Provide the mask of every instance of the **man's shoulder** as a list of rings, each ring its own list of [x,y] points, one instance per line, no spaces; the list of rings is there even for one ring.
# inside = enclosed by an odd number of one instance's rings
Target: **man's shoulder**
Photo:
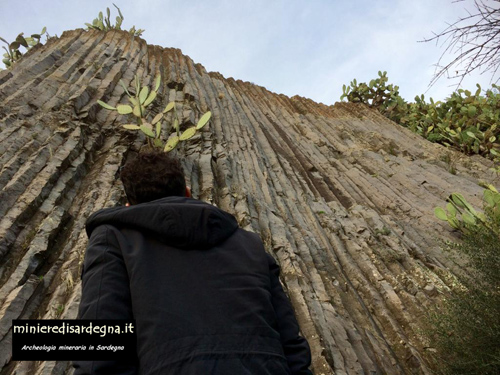
[[[259,252],[266,253],[264,242],[258,233],[240,228],[238,228],[231,237],[231,240],[235,243],[243,247],[249,248],[253,251],[257,251]]]
[[[118,242],[122,242],[118,240],[122,235],[120,229],[111,224],[107,223],[103,223],[94,227],[90,233],[88,233],[89,242],[89,246],[96,244],[117,245]]]

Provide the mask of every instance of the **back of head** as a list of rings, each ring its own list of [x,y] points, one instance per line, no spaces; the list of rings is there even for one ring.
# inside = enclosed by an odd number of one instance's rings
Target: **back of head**
[[[186,191],[185,176],[181,164],[179,160],[169,156],[167,153],[158,151],[149,151],[145,152],[140,152],[137,157],[127,162],[123,167],[120,175],[125,191],[127,198],[130,204],[136,204],[148,202],[169,196],[184,196]]]

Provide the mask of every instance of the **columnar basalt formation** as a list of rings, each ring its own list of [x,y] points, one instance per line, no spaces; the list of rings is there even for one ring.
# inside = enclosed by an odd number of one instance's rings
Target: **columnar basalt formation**
[[[176,152],[182,159],[195,197],[212,203],[234,214],[242,227],[259,233],[282,268],[282,281],[290,297],[302,329],[312,348],[314,374],[430,374],[428,354],[421,332],[428,307],[450,289],[455,267],[440,249],[437,240],[454,236],[446,224],[433,217],[433,207],[441,205],[450,193],[460,191],[474,206],[480,207],[480,180],[495,182],[485,159],[461,156],[425,140],[363,106],[343,103],[327,106],[296,96],[291,98],[270,92],[264,88],[207,71],[178,50],[149,45],[127,33],[74,30],[31,50],[13,69],[0,72],[0,362],[1,374],[71,374],[69,362],[15,362],[11,360],[11,319],[75,319],[80,296],[80,269],[87,241],[84,226],[88,215],[101,208],[124,204],[124,194],[117,178],[120,166],[146,142],[142,135],[122,128],[127,118],[97,105],[98,98],[113,105],[127,101],[119,80],[131,85],[136,74],[146,83],[152,84],[156,74],[162,74],[162,84],[152,110],[160,111],[168,102],[176,100],[184,127],[196,122],[205,111],[212,110],[212,120],[193,141],[181,145]]]

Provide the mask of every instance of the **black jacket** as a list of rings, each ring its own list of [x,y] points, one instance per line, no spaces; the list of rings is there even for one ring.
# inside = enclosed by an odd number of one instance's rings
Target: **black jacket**
[[[87,222],[87,233],[90,239],[85,257],[82,278],[82,296],[79,312],[80,319],[136,319],[138,360],[134,365],[111,362],[74,362],[75,374],[187,374],[256,374],[260,375],[309,374],[310,350],[306,340],[299,335],[299,328],[290,303],[283,291],[279,279],[279,268],[273,258],[266,253],[258,235],[239,229],[233,216],[213,206],[194,199],[182,197],[170,197],[129,207],[118,207],[95,212]]]

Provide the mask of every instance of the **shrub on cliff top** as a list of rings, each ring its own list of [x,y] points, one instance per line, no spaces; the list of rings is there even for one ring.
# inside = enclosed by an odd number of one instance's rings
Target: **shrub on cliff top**
[[[359,83],[354,79],[349,86],[344,85],[341,100],[346,99],[350,102],[365,104],[377,110],[386,117],[424,137],[430,141],[440,143],[446,146],[455,148],[467,154],[479,154],[496,160],[500,155],[500,144],[497,140],[500,136],[500,129],[497,125],[500,121],[500,87],[495,85],[483,94],[479,84],[475,93],[465,90],[459,89],[444,101],[435,102],[432,98],[427,103],[423,95],[415,97],[415,102],[406,102],[399,94],[399,87],[388,83],[387,72],[378,72],[379,77],[367,83]]]

